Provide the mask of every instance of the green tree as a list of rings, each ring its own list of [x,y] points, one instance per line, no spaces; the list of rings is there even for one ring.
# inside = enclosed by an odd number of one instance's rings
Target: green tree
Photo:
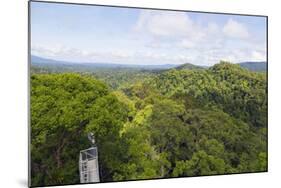
[[[195,153],[194,153],[191,159],[192,160],[184,161],[180,161],[176,163],[176,166],[172,174],[174,177],[183,176],[189,176],[208,175],[221,174],[225,173],[225,164],[224,160],[215,157],[211,155],[209,155],[204,151],[199,151]]]
[[[79,182],[78,168],[77,164],[79,151],[88,146],[84,131],[85,127],[89,123],[92,106],[98,98],[102,97],[108,94],[108,90],[106,86],[100,82],[87,76],[81,76],[77,74],[44,74],[40,75],[32,75],[31,80],[31,166],[32,186],[45,185],[75,183]]]
[[[101,181],[112,181],[113,175],[117,169],[119,169],[120,164],[122,161],[123,156],[126,151],[124,151],[124,143],[122,139],[120,133],[123,128],[124,123],[127,121],[128,114],[128,110],[127,106],[119,101],[114,94],[109,94],[96,100],[91,109],[90,113],[90,119],[89,123],[86,128],[86,132],[93,132],[96,138],[97,145],[99,149],[99,165],[100,171]]]

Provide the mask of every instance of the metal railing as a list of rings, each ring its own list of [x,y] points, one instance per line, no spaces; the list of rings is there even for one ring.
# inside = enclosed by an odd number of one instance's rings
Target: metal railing
[[[85,150],[80,151],[79,162],[80,179],[80,183],[84,183],[99,182],[99,177],[98,158],[98,154],[97,147],[92,147]]]

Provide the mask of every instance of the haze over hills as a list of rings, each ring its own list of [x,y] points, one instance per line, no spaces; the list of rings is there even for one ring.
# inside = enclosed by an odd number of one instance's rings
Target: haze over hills
[[[259,72],[265,72],[267,69],[267,63],[265,62],[243,62],[238,64],[240,65],[240,66],[249,70]]]
[[[45,58],[44,58],[37,56],[31,55],[31,64],[37,66],[48,68],[54,67],[58,68],[67,66],[69,70],[70,69],[89,69],[88,71],[91,71],[91,69],[98,68],[137,68],[146,70],[147,69],[151,70],[158,69],[168,69],[176,67],[177,65],[172,64],[152,65],[142,64],[144,65],[134,64],[121,64],[102,62],[75,62],[61,61]]]
[[[135,64],[120,64],[112,63],[90,62],[78,62],[60,61],[52,59],[44,58],[38,56],[32,55],[31,56],[31,63],[33,66],[41,68],[54,69],[59,72],[62,71],[88,72],[95,71],[98,69],[113,69],[111,68],[118,69],[133,69],[150,70],[154,71],[155,70],[166,70],[174,68],[174,69],[179,70],[187,69],[190,70],[201,69],[205,69],[209,67],[207,66],[203,66],[195,65],[190,63],[178,64],[166,64],[158,65],[160,64],[154,65],[156,64],[152,65],[143,64],[145,65]],[[266,71],[267,69],[267,63],[265,62],[240,62],[242,63],[237,63],[243,68],[245,68],[251,71],[262,72]]]

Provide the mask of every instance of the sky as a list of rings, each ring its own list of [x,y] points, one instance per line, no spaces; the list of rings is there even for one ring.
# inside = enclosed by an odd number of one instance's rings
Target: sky
[[[51,3],[35,2],[31,2],[31,54],[42,57],[51,59],[75,62],[88,62],[128,64],[151,64],[155,65],[168,64],[177,64],[190,63],[198,65],[210,66],[217,63],[222,60],[229,61],[235,63],[249,61],[266,61],[266,17],[249,16],[218,14],[190,12],[126,8]]]

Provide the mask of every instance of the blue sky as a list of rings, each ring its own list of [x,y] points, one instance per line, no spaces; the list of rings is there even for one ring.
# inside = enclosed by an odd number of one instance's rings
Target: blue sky
[[[42,57],[75,62],[95,62],[133,64],[174,64],[191,63],[199,65],[212,65],[217,63],[221,60],[226,60],[235,63],[245,61],[266,61],[266,17],[260,17],[199,13],[189,12],[167,11],[140,9],[93,6],[47,3],[31,2],[31,53]]]

